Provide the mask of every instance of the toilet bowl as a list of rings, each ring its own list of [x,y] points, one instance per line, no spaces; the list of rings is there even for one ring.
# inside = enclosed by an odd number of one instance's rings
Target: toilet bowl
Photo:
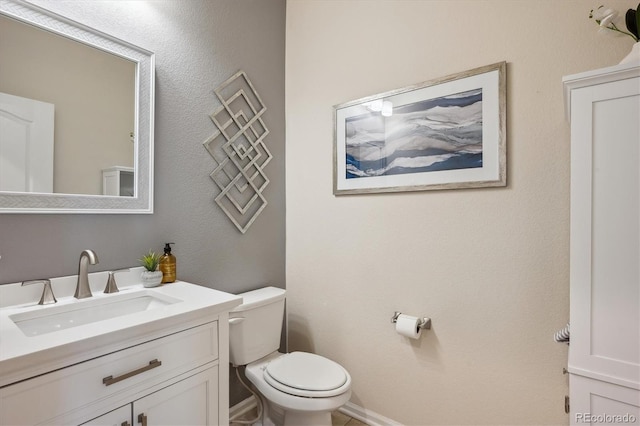
[[[278,353],[284,309],[285,291],[274,287],[267,287],[242,294],[243,304],[235,308],[230,314],[230,361],[235,367],[245,365],[245,375],[257,392],[263,407],[262,426],[277,425],[306,425],[331,426],[331,413],[349,401],[351,394],[351,378],[347,370],[335,362],[319,355],[305,352]]]
[[[331,413],[349,401],[351,394],[351,378],[347,371],[338,364],[324,357],[304,352],[294,352],[287,354],[276,352],[246,366],[245,375],[258,391],[266,406],[265,417],[267,423],[290,425],[331,425]]]

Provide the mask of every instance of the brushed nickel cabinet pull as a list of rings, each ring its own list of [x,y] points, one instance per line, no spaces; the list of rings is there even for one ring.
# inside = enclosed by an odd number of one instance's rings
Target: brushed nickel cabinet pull
[[[162,362],[155,359],[150,361],[148,365],[132,371],[117,377],[110,376],[103,378],[102,382],[107,386],[114,384],[126,379],[157,367],[161,366]]]
[[[147,426],[147,416],[143,413],[142,413],[138,415],[138,423],[139,423],[143,426]]]

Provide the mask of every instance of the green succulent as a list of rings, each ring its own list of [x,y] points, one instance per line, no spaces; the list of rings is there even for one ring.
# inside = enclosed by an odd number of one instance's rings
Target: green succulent
[[[146,269],[151,272],[156,271],[158,265],[161,257],[161,255],[154,252],[150,250],[148,254],[145,255],[139,260],[142,265]]]

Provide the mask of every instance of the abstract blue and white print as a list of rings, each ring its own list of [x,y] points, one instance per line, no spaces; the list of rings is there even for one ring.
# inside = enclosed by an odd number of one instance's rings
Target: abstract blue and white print
[[[346,159],[346,179],[474,168],[483,168],[483,139],[482,88],[469,91],[432,99],[402,105],[394,106],[390,117],[375,111],[346,118],[345,125]]]

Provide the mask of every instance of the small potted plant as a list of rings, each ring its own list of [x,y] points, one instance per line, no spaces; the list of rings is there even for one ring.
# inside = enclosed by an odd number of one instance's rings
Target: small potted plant
[[[161,282],[163,277],[163,273],[157,270],[158,265],[160,260],[160,255],[150,250],[148,254],[144,255],[140,260],[140,262],[145,269],[142,273],[141,277],[144,287],[153,287],[158,286]]]

